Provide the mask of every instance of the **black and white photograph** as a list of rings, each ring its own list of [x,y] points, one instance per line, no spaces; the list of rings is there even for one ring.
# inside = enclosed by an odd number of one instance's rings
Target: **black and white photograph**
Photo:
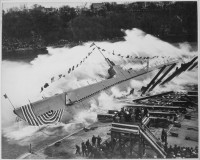
[[[50,0],[45,1],[39,0],[1,0],[1,7],[1,150],[1,159],[8,159],[178,159],[198,159],[199,148],[198,105],[198,17],[199,1],[139,1],[129,0],[125,1],[115,0]]]

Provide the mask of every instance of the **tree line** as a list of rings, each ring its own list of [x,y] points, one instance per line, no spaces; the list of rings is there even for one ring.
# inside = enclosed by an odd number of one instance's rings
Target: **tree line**
[[[150,2],[147,4],[143,2],[127,3],[122,4],[110,3],[102,3],[99,8],[95,8],[95,4],[90,6],[90,8],[75,8],[68,6],[63,6],[59,8],[48,8],[38,5],[33,5],[30,10],[26,7],[20,9],[18,8],[12,8],[7,11],[3,11],[3,19],[2,27],[3,45],[9,42],[13,39],[17,39],[19,41],[26,41],[31,43],[33,38],[35,35],[39,36],[41,41],[46,45],[54,44],[61,40],[64,40],[68,42],[74,42],[96,40],[109,40],[119,38],[123,38],[124,34],[121,29],[127,29],[138,28],[148,33],[159,37],[172,36],[189,35],[190,39],[185,39],[189,41],[197,41],[197,2],[162,2],[162,5],[157,2]]]

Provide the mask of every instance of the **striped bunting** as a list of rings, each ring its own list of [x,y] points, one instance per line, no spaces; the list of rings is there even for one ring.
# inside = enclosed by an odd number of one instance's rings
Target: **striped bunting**
[[[22,113],[24,117],[25,121],[27,121],[29,125],[31,125],[35,126],[51,124],[56,123],[61,121],[62,116],[64,109],[61,109],[56,111],[52,111],[52,110],[42,115],[37,117],[34,113],[31,105],[29,104],[26,105],[21,107]]]

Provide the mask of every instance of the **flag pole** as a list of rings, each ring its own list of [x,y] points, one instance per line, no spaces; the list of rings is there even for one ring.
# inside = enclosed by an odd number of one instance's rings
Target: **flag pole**
[[[12,106],[15,111],[15,108],[13,104],[12,103],[9,98],[8,99]]]
[[[95,46],[99,51],[104,58],[106,62],[107,62],[110,67],[114,66],[113,65],[109,60],[110,59],[106,58],[97,45],[93,42],[93,43]]]
[[[31,105],[31,102],[28,98],[28,100]]]
[[[100,50],[96,44],[94,42],[94,44],[99,51],[105,59],[106,59],[106,58],[102,52]]]
[[[8,99],[14,110],[15,110],[15,107],[14,106],[7,95],[5,93],[4,97]]]

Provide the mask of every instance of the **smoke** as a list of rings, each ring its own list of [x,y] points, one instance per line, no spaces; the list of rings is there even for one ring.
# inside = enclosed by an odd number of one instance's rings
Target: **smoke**
[[[29,63],[5,61],[2,62],[2,101],[1,106],[3,134],[8,138],[18,141],[32,136],[39,132],[38,128],[22,125],[18,130],[15,121],[15,116],[12,111],[13,110],[12,106],[7,99],[4,99],[3,94],[7,94],[16,108],[29,103],[29,100],[32,102],[42,99],[42,96],[48,97],[58,93],[60,93],[98,82],[108,77],[108,65],[97,49],[96,48],[89,57],[88,53],[92,51],[93,47],[89,48],[92,42],[88,42],[72,48],[62,47],[64,48],[56,48],[48,47],[48,55],[40,55]],[[119,54],[123,56],[163,56],[175,58],[175,59],[179,58],[187,60],[198,53],[192,49],[188,43],[183,43],[176,46],[160,40],[138,29],[134,29],[124,31],[126,35],[124,41],[112,43],[108,42],[95,42],[96,45],[106,50],[103,54],[116,64],[126,69],[132,68],[135,71],[146,66],[146,62],[138,61],[131,59],[122,58],[118,56],[115,56],[111,53]],[[140,95],[137,91],[141,89],[142,86],[146,86],[157,72],[153,72],[142,78],[144,79],[137,78],[128,82],[124,85],[110,88],[109,95],[107,92],[103,92],[98,96],[96,100],[90,100],[90,110],[83,110],[75,115],[67,128],[70,126],[74,129],[81,126],[86,126],[97,121],[96,117],[97,113],[104,113],[109,109],[115,109],[119,110],[123,104],[115,99],[129,93],[131,89],[135,89],[133,97],[137,97]],[[172,81],[164,89],[160,87],[155,88],[156,93],[162,90],[174,89],[179,86],[179,84],[183,85],[189,82],[197,83],[197,72],[187,72]],[[151,60],[150,61],[150,66],[166,61],[166,59],[160,58]],[[40,92],[45,83],[49,83],[49,87],[44,89],[44,90],[41,94]],[[68,69],[75,65],[75,69],[72,73],[68,74]],[[76,65],[80,63],[87,55],[88,57],[83,63],[76,68]],[[58,74],[66,75],[59,79]],[[51,83],[51,78],[54,77],[55,82]],[[57,124],[55,128],[60,127]]]

